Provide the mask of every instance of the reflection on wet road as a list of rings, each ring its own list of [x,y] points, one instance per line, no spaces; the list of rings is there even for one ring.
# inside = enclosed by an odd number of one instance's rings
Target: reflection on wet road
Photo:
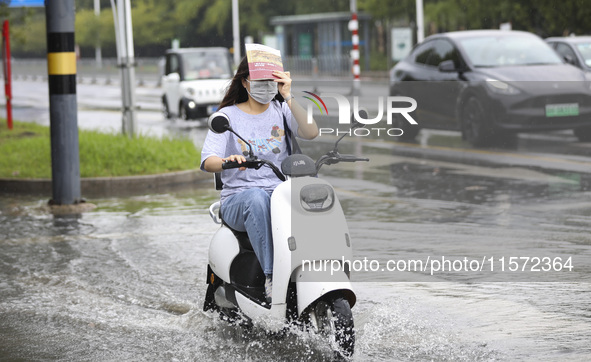
[[[353,310],[358,334],[355,361],[428,360],[588,360],[588,337],[591,333],[591,238],[591,205],[588,174],[580,172],[498,164],[494,162],[455,162],[450,159],[412,157],[391,144],[350,142],[342,144],[342,152],[359,152],[372,159],[369,163],[345,164],[323,168],[323,176],[335,186],[349,219],[356,259],[395,260],[424,260],[428,257],[467,257],[480,260],[482,256],[572,256],[575,269],[569,272],[497,274],[484,271],[463,273],[443,272],[439,273],[364,271],[353,273],[359,302]],[[78,218],[54,218],[43,211],[44,198],[3,195],[0,199],[0,355],[13,359],[134,360],[327,360],[324,348],[310,337],[297,332],[283,340],[270,339],[259,330],[247,335],[200,311],[205,291],[204,279],[208,242],[216,227],[210,220],[206,208],[218,197],[215,191],[198,189],[171,194],[95,200],[99,208]],[[318,146],[308,145],[313,153],[325,148],[321,141]]]
[[[377,271],[360,270],[353,273],[359,303],[353,308],[357,332],[356,361],[590,360],[588,341],[591,327],[591,143],[576,143],[569,132],[523,135],[500,148],[473,150],[454,132],[423,131],[415,144],[397,143],[387,139],[344,139],[340,149],[342,153],[355,153],[371,159],[369,163],[343,164],[323,168],[322,175],[334,185],[348,217],[356,260],[374,260],[381,266]],[[217,227],[210,220],[206,209],[218,194],[206,188],[168,194],[94,200],[99,209],[74,218],[52,217],[44,209],[47,197],[0,195],[0,356],[10,360],[244,360],[261,361],[328,360],[323,346],[307,335],[296,332],[280,341],[256,331],[247,336],[202,310],[208,241]],[[115,89],[80,85],[79,127],[118,131],[120,125],[119,98]],[[205,130],[193,122],[165,121],[158,112],[160,92],[156,89],[140,90],[140,130],[154,134],[189,135],[198,146],[205,137]],[[17,118],[48,123],[46,95],[33,94],[39,83],[19,82],[23,94],[28,95],[14,111]],[[409,269],[417,263],[443,259],[464,258],[482,265],[493,257],[495,271],[486,268],[459,272]],[[511,260],[530,271],[509,272],[511,257],[572,258],[572,270],[532,271],[523,259]],[[314,157],[326,149],[335,138],[324,138],[304,144]],[[408,270],[380,270],[388,261],[403,261]],[[110,101],[94,100],[91,96],[105,91]],[[387,86],[371,88],[371,96],[387,92]],[[507,272],[499,272],[503,256]]]

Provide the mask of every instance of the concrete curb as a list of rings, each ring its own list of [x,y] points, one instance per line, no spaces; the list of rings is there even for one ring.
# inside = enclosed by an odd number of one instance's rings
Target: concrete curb
[[[153,193],[161,193],[195,187],[204,187],[206,184],[213,187],[213,175],[199,170],[189,170],[183,171],[152,175],[113,177],[81,178],[81,193],[84,198],[95,197],[107,197],[148,194]],[[16,179],[0,178],[0,192],[7,193],[30,194],[46,195],[51,198],[52,190],[52,183],[51,179]]]

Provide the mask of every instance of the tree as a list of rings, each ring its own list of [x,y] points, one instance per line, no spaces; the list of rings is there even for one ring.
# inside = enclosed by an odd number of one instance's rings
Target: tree
[[[416,16],[416,0],[396,0],[392,1],[374,0],[358,0],[358,6],[359,10],[367,12],[371,15],[373,19],[381,21],[392,20],[399,20],[409,24],[415,20]]]
[[[289,9],[290,11],[289,15],[294,14],[300,15],[305,14],[350,11],[350,0],[327,0],[323,1],[313,0],[300,0],[293,3],[293,7]],[[388,6],[389,1],[382,1],[382,6]]]
[[[28,55],[41,57],[46,55],[46,43],[45,14],[43,8],[24,8],[13,8],[7,10],[10,23],[11,47],[12,54],[16,57],[23,55]]]
[[[9,3],[10,5],[10,0],[0,0],[0,16],[1,18],[5,18],[9,15],[8,8]]]
[[[232,2],[228,0],[180,0],[176,2],[175,17],[183,27],[189,27],[178,32],[187,36],[192,33],[194,37],[200,37],[203,43],[205,37],[217,38],[227,44],[232,44]],[[259,38],[261,34],[272,32],[269,21],[272,16],[288,14],[293,7],[293,2],[275,2],[271,0],[251,0],[247,1],[241,0],[239,4],[239,10],[240,32],[242,36],[249,35]],[[189,42],[196,39],[185,39]]]
[[[479,1],[465,0],[425,0],[425,11],[426,23],[431,23],[436,31],[445,31],[469,29],[498,29],[501,23],[511,22],[513,29],[532,32],[542,36],[561,35],[565,33],[574,32],[578,34],[587,34],[591,32],[591,10],[585,0],[483,0]]]
[[[115,41],[113,15],[110,9],[102,10],[98,17],[95,15],[94,10],[84,9],[76,12],[75,27],[75,39],[77,44],[82,47],[92,47],[93,49],[97,46],[102,48],[107,47],[113,48],[115,45]]]
[[[133,20],[132,20],[134,36],[134,43],[137,47],[152,46],[168,46],[175,33],[176,20],[174,16],[174,2],[153,0],[132,1],[133,6],[132,10]]]

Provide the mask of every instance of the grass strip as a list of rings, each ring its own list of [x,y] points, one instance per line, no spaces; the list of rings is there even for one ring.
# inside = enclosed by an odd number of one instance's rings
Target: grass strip
[[[119,134],[110,134],[97,131],[79,130],[79,141],[80,173],[81,177],[107,177],[158,174],[162,173],[194,169],[198,168],[200,163],[200,156],[193,142],[187,138],[160,138],[142,135],[132,139]],[[20,122],[14,122],[12,131],[8,129],[5,120],[0,120],[0,178],[51,178],[51,152],[49,127],[32,123]]]

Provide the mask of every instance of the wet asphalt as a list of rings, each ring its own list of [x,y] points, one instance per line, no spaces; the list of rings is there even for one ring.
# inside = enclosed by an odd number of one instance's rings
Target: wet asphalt
[[[353,272],[359,302],[354,311],[358,336],[355,360],[588,360],[591,304],[591,144],[577,142],[570,132],[522,135],[510,146],[474,150],[454,132],[423,131],[415,142],[401,142],[384,136],[346,137],[338,150],[370,158],[368,163],[342,164],[324,168],[320,176],[332,183],[347,215],[357,261],[376,260],[377,270],[362,269]],[[327,360],[323,347],[308,336],[296,335],[278,343],[260,334],[246,336],[200,311],[205,285],[203,281],[208,241],[216,228],[207,215],[207,206],[218,198],[213,188],[198,186],[163,194],[96,198],[97,210],[71,218],[55,217],[44,211],[48,195],[0,195],[0,320],[0,354],[10,359],[169,360]],[[117,87],[80,84],[79,89],[79,127],[118,131],[120,124]],[[159,90],[147,87],[138,90],[140,130],[157,135],[176,134],[189,135],[198,147],[206,135],[201,123],[163,119],[158,110]],[[46,92],[37,83],[30,81],[16,84],[22,97],[15,105],[15,118],[48,124]],[[305,152],[315,158],[332,147],[335,137],[328,135],[311,142],[301,142]],[[362,94],[369,99],[387,90],[384,82],[374,82]],[[316,85],[318,92],[346,89],[346,82]],[[422,271],[409,271],[411,261],[431,266]],[[436,269],[448,258],[451,270]],[[399,270],[384,270],[388,262]],[[465,269],[460,261],[469,260]]]

